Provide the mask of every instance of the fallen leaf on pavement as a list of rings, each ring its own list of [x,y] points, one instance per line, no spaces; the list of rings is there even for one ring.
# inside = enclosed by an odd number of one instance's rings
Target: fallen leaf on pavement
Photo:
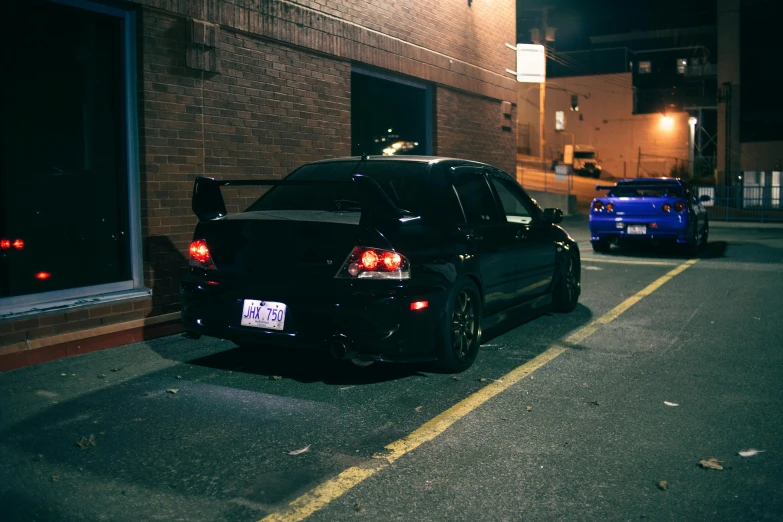
[[[362,507],[363,507],[361,503],[360,502],[356,502],[354,506],[354,511],[357,512],[361,511]]]
[[[433,484],[433,481],[431,480],[427,480],[426,482],[425,480],[425,485],[427,485],[428,486]]]
[[[478,381],[481,382],[486,382],[487,380],[487,378],[479,378]]]
[[[309,451],[311,445],[307,445],[307,446],[301,449],[295,450],[288,452],[288,455],[292,455],[293,456],[301,454]]]
[[[269,377],[270,380],[281,380],[282,378],[283,377],[279,376],[274,375]]]
[[[659,481],[657,485],[659,489],[663,490],[667,490],[668,486],[667,481],[663,480],[661,481]]]
[[[139,422],[144,420],[145,419],[139,417],[134,419],[135,422]]]
[[[182,376],[178,375],[177,374],[176,379],[182,379]]]
[[[61,481],[59,476],[52,476],[51,478],[51,482],[54,483]]]
[[[89,438],[83,437],[78,441],[77,441],[76,445],[82,449],[85,449],[91,446],[96,446],[97,444],[95,440],[94,435],[90,434]]]
[[[678,405],[680,404],[667,401],[664,401],[664,404],[671,407],[675,407],[680,406]]]
[[[699,461],[699,466],[703,468],[713,469],[718,470],[722,470],[725,468],[720,464],[724,461],[720,461],[714,457],[707,460],[703,459]]]
[[[461,379],[461,377],[457,376],[453,376],[452,379],[456,381],[460,381]]]
[[[171,388],[166,390],[169,393],[176,394],[178,391],[178,389]]]
[[[596,400],[594,400],[590,402],[591,405],[600,406],[600,402]]]
[[[533,411],[533,407],[531,406],[527,406],[526,409],[526,411],[531,412]]]
[[[104,378],[107,376],[104,374],[100,374],[96,377],[100,378]]]
[[[419,406],[415,408],[416,413],[418,413],[422,410],[423,406]]]
[[[116,372],[120,370],[120,368],[112,368],[111,370],[112,372]]]
[[[760,320],[762,319],[759,317],[753,317],[753,319],[761,321]]]
[[[758,454],[759,453],[765,452],[765,450],[748,449],[748,450],[739,451],[738,454],[743,457],[750,457]]]
[[[65,373],[61,373],[61,376],[67,376],[67,374]]]

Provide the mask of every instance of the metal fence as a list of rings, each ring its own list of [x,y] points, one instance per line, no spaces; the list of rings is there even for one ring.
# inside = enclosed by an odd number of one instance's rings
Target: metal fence
[[[517,180],[525,189],[555,193],[566,194],[571,194],[573,190],[573,176],[569,167],[562,165],[556,167],[551,161],[522,160],[517,162]]]
[[[725,221],[757,221],[764,222],[783,221],[783,207],[781,203],[781,186],[703,186],[696,187],[697,195],[710,195],[710,201],[702,203],[707,208],[710,219]]]

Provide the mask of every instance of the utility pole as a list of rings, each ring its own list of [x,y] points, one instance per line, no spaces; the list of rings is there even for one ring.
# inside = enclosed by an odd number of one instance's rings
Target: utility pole
[[[541,13],[540,23],[540,27],[531,29],[531,39],[533,43],[543,45],[545,58],[544,62],[546,65],[546,53],[548,49],[548,42],[555,42],[555,29],[548,26],[548,13],[552,6],[544,6],[539,8]],[[546,77],[540,84],[539,109],[539,156],[543,161],[546,142],[545,135],[546,105]]]

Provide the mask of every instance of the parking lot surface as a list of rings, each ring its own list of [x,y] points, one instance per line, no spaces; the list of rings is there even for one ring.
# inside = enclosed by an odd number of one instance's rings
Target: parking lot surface
[[[437,373],[427,366],[379,365],[363,368],[343,366],[320,354],[276,349],[250,352],[223,340],[174,336],[110,349],[0,374],[0,502],[5,520],[274,520],[655,520],[782,520],[783,511],[783,228],[713,226],[708,246],[692,261],[675,251],[637,250],[593,254],[585,218],[576,216],[564,224],[582,248],[582,299],[572,314],[547,314],[528,321],[510,315],[498,331],[487,332],[477,362],[458,376]],[[721,470],[699,465],[714,457]],[[764,451],[745,458],[738,452],[752,449]]]

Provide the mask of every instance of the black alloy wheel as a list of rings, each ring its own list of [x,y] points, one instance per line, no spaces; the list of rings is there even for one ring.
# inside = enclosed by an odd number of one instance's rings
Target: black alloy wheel
[[[557,278],[553,294],[553,301],[556,312],[572,312],[576,307],[581,290],[581,266],[579,260],[578,253],[564,252],[560,265],[560,273]]]
[[[473,282],[469,280],[462,280],[456,282],[451,291],[450,297],[443,315],[443,322],[439,337],[439,359],[441,368],[448,372],[462,372],[471,366],[477,356],[480,344],[481,330],[481,315],[482,307],[478,290]]]

